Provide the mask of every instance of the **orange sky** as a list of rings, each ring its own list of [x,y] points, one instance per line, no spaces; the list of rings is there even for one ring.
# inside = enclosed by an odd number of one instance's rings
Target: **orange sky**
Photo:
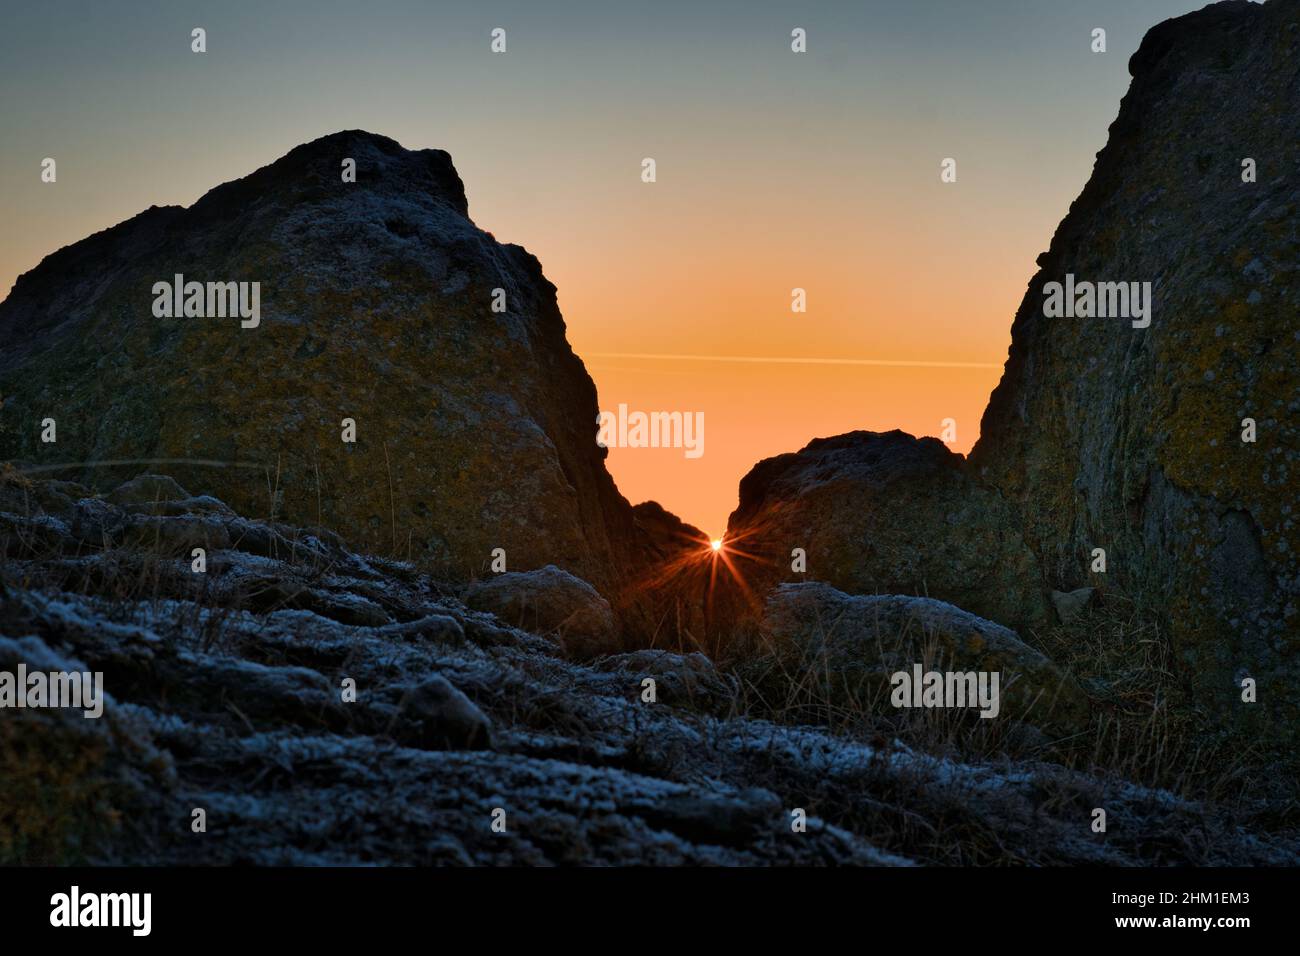
[[[675,449],[612,449],[608,466],[630,501],[654,498],[713,536],[724,532],[741,476],[763,457],[799,449],[811,439],[857,429],[902,430],[939,437],[944,418],[956,419],[954,450],[965,453],[977,437],[979,419],[1005,358],[1010,324],[1054,215],[1028,204],[996,209],[1012,172],[973,159],[960,165],[957,184],[942,184],[937,163],[870,157],[867,171],[852,170],[847,158],[790,157],[791,178],[778,191],[764,185],[773,172],[760,166],[730,176],[727,193],[713,188],[737,160],[725,149],[719,157],[698,156],[686,175],[661,161],[659,182],[619,184],[619,217],[606,236],[598,231],[552,243],[544,266],[558,287],[572,342],[591,370],[604,409],[704,411],[705,455],[692,461]],[[770,358],[772,363],[634,358],[643,354]],[[791,312],[791,289],[806,289],[807,313]],[[800,358],[843,360],[863,364],[794,364]],[[919,363],[915,368],[865,364],[874,361]],[[826,190],[827,181],[841,183],[842,192]]]

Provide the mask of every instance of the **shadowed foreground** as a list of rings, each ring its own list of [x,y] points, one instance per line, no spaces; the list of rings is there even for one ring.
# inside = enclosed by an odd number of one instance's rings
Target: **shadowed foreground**
[[[1180,863],[1294,864],[1295,843],[1253,836],[1205,804],[1031,760],[967,763],[925,755],[901,742],[749,717],[740,680],[700,655],[641,650],[573,661],[555,637],[523,631],[467,606],[408,565],[354,554],[331,535],[241,518],[213,497],[190,497],[169,479],[138,479],[103,498],[65,481],[34,483],[10,475],[0,487],[3,611],[0,615],[0,665],[102,671],[108,698],[99,721],[68,710],[9,711],[0,723],[0,862],[507,864],[633,864]],[[1103,804],[1110,817],[1106,835],[1090,831],[1090,809]],[[189,557],[195,547],[207,548],[207,571],[195,574]],[[206,810],[207,832],[191,832],[193,809]],[[793,809],[807,811],[806,833],[792,830]],[[356,681],[356,702],[342,702],[345,677]],[[657,701],[643,701],[644,679],[656,680]],[[491,829],[495,809],[505,810],[505,833]]]

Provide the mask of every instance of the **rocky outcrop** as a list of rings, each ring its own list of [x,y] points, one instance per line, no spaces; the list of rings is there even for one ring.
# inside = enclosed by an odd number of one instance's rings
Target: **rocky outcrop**
[[[729,520],[726,540],[741,573],[760,597],[775,581],[819,580],[848,593],[926,596],[946,601],[991,620],[1019,629],[1042,622],[1047,616],[1046,593],[1037,559],[1024,542],[1015,513],[996,493],[963,472],[963,460],[935,438],[917,439],[900,431],[886,433],[858,432],[810,442],[803,450],[761,461],[740,482],[740,504]],[[800,571],[793,550],[803,549],[806,563]]]
[[[597,408],[594,385],[567,343],[555,292],[535,258],[519,247],[500,243],[469,220],[464,189],[447,153],[437,150],[408,151],[389,138],[355,130],[318,138],[242,179],[215,188],[189,208],[157,207],[57,252],[18,280],[0,312],[0,459],[17,459],[104,490],[143,470],[160,471],[199,493],[211,493],[241,512],[334,529],[357,548],[401,556],[462,580],[487,572],[493,549],[504,548],[512,571],[559,564],[608,591],[639,565],[634,518],[604,468],[605,451],[595,443]],[[253,328],[232,317],[155,317],[153,285],[178,275],[197,282],[260,282],[260,322]],[[342,182],[343,159],[356,162],[356,182]],[[45,419],[55,420],[55,443],[41,441]],[[344,419],[355,422],[355,443],[343,442]],[[121,467],[84,464],[122,460]]]
[[[1153,29],[1130,64],[1135,79],[1090,182],[1057,232],[1014,322],[1010,357],[969,462],[934,440],[856,431],[759,463],[744,480],[722,552],[652,502],[632,510],[611,484],[595,441],[595,389],[566,344],[553,290],[532,257],[474,228],[448,157],[356,131],[321,139],[183,209],[155,209],[48,257],[0,307],[0,456],[87,483],[0,477],[0,663],[103,671],[109,695],[103,724],[59,710],[0,711],[0,862],[164,863],[1297,864],[1292,791],[1273,805],[1218,806],[1038,759],[1081,759],[1032,736],[986,761],[943,744],[926,753],[871,689],[908,664],[1003,673],[1015,721],[1068,734],[1148,721],[1144,745],[1174,764],[1188,753],[1180,721],[1217,729],[1219,716],[1271,715],[1295,733],[1300,554],[1295,519],[1300,422],[1297,313],[1300,2],[1223,3]],[[1108,636],[1107,647],[1173,645],[1176,660],[1133,648],[1135,672],[1086,674],[1091,696],[1021,637],[1057,617],[1056,637],[1078,635],[1115,595],[1161,623]],[[154,316],[152,284],[179,273],[198,281],[261,281],[261,320]],[[1152,283],[1152,319],[1046,317],[1048,283]],[[1164,692],[1187,684],[1195,706],[1171,716]],[[512,573],[473,583],[499,547]],[[656,647],[624,652],[629,619]],[[200,842],[188,830],[196,806],[214,826]],[[341,158],[357,159],[358,182],[338,181]],[[1088,826],[1096,806],[1109,813],[1104,839]],[[1240,682],[1259,679],[1258,703],[1242,703]],[[1112,746],[1099,735],[1076,745],[1094,756]],[[795,809],[809,813],[806,833],[789,827]],[[1105,720],[1084,725],[1088,705],[1100,702]]]
[[[874,741],[747,716],[736,700],[736,682],[699,656],[642,651],[583,664],[568,659],[554,642],[462,605],[410,564],[355,553],[333,540],[282,524],[228,516],[237,533],[196,573],[189,557],[112,536],[142,516],[66,482],[51,485],[1,480],[0,662],[102,672],[106,711],[98,722],[66,710],[0,710],[0,863],[233,864],[377,864],[902,865],[913,863],[1127,864],[1295,864],[1300,858],[1294,839],[1255,831],[1192,799],[1038,762],[980,764],[926,754],[886,736]],[[206,528],[214,512],[178,507],[195,496],[174,488],[161,511]],[[1091,810],[1107,807],[1108,833],[1091,832]],[[207,832],[192,832],[193,810],[205,810]],[[808,815],[804,833],[790,826],[796,809]],[[644,696],[648,677],[658,682],[655,701]]]
[[[1300,2],[1274,0],[1266,4],[1222,2],[1150,30],[1128,66],[1134,78],[1085,189],[1062,221],[1015,317],[1007,367],[984,415],[972,472],[1015,504],[1050,586],[1062,592],[1109,583],[1164,613],[1179,662],[1207,709],[1236,719],[1260,711],[1300,727],[1294,693],[1300,644],[1300,491],[1300,127]],[[1124,318],[1047,318],[1044,309],[1048,282],[1064,282],[1069,274],[1078,282],[1150,282],[1154,303],[1148,328]],[[1242,705],[1239,678],[1245,672],[1259,681],[1258,704]],[[1105,572],[1096,573],[1095,548],[1105,551]]]

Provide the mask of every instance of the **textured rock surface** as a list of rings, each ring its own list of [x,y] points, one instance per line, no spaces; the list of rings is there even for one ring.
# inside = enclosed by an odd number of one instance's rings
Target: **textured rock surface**
[[[604,469],[605,451],[595,444],[597,406],[594,385],[567,344],[554,289],[533,256],[478,229],[469,219],[463,185],[445,151],[405,149],[386,137],[351,130],[315,140],[240,180],[215,188],[189,208],[157,207],[51,255],[19,280],[0,310],[0,459],[23,459],[38,466],[118,459],[199,459],[254,467],[153,464],[196,492],[211,492],[241,512],[332,528],[357,547],[408,557],[463,579],[486,571],[492,548],[505,547],[512,569],[561,564],[605,590],[617,569],[633,567],[634,518]],[[179,273],[194,281],[260,281],[261,326],[243,329],[238,318],[154,318],[152,285]],[[57,474],[106,489],[146,468],[69,468]],[[57,421],[57,444],[41,444],[39,423],[49,416]],[[356,159],[357,182],[340,182],[343,157]],[[356,444],[341,442],[343,418],[356,420]],[[506,290],[506,313],[490,311],[495,288]]]
[[[513,625],[543,634],[555,635],[568,653],[576,657],[592,657],[620,650],[617,625],[609,603],[587,583],[552,565],[526,572],[506,572],[471,585],[466,596],[466,603],[473,609],[488,612]]]
[[[917,439],[900,431],[884,433],[858,432],[810,442],[803,450],[759,462],[741,482],[739,506],[730,518],[726,539],[738,554],[737,562],[760,593],[775,580],[821,580],[845,592],[915,595],[937,598],[1016,629],[1043,621],[1048,610],[1038,562],[1023,540],[1013,511],[992,491],[971,480],[962,469],[962,459],[933,437]],[[793,548],[805,549],[808,569],[801,575],[791,570]]]
[[[914,664],[921,663],[926,670],[998,672],[1002,714],[1045,728],[1069,733],[1083,728],[1089,710],[1082,692],[1040,652],[1025,645],[1013,631],[936,599],[890,595],[849,596],[823,583],[782,584],[768,596],[762,626],[767,637],[778,644],[795,644],[804,660],[817,663],[811,669],[830,675],[830,684],[837,692],[851,690],[858,698],[888,697],[890,674],[900,671],[911,673]]]
[[[121,823],[119,808],[126,807],[157,814],[164,803],[160,794],[176,784],[170,755],[153,747],[148,728],[108,696],[99,719],[86,719],[81,709],[0,709],[0,863],[54,861],[79,852],[79,847],[110,839]],[[13,675],[21,664],[29,672],[85,672],[86,662],[55,651],[38,636],[9,637],[0,629],[0,671]],[[0,588],[0,605],[13,598]]]
[[[67,484],[1,483],[0,661],[102,670],[110,702],[101,723],[63,712],[0,710],[0,861],[213,864],[896,864],[934,862],[1283,864],[1300,862],[1295,840],[1254,833],[1201,804],[1119,780],[1104,780],[1039,762],[972,764],[928,755],[888,740],[873,742],[747,717],[728,706],[733,686],[700,657],[639,651],[584,666],[564,658],[554,643],[464,607],[411,565],[357,554],[315,535],[246,518],[200,576],[186,559],[101,535],[141,517]],[[1107,835],[1091,834],[1087,814],[1103,799],[1110,815]],[[642,679],[655,675],[663,695],[655,705],[641,702]],[[189,828],[193,807],[207,810],[208,832],[197,840]],[[169,508],[177,519],[207,526],[212,514]],[[792,807],[808,811],[807,833],[791,832]],[[490,829],[496,808],[506,811],[506,833]],[[343,703],[344,679],[356,681],[357,701]]]
[[[1276,0],[1262,6],[1243,2],[1218,4],[1151,29],[1128,65],[1134,78],[1089,182],[1060,225],[1016,315],[1006,371],[987,408],[972,459],[973,471],[1017,504],[1052,587],[1065,592],[1087,584],[1116,584],[1166,611],[1178,656],[1206,703],[1242,715],[1236,675],[1243,670],[1260,680],[1259,710],[1294,718],[1300,621],[1300,172],[1300,2]],[[1090,281],[1151,281],[1155,303],[1150,328],[1136,329],[1125,319],[1044,318],[1042,286],[1070,274]],[[1090,574],[1093,548],[1107,550],[1106,574]],[[1242,182],[1242,162],[1249,157],[1257,162],[1258,182]],[[1242,421],[1257,421],[1257,442],[1242,443]]]
[[[475,749],[491,749],[491,721],[465,695],[440,675],[435,675],[406,690],[398,709],[402,717],[420,724],[418,740],[421,746],[437,750]]]

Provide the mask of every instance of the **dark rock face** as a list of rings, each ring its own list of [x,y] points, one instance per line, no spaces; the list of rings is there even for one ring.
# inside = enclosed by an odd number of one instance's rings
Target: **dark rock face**
[[[945,827],[975,833],[968,846],[993,847],[1024,864],[1294,864],[1300,857],[1293,839],[1256,837],[1189,799],[1039,763],[980,766],[801,726],[779,725],[735,712],[735,682],[700,656],[644,651],[604,658],[589,666],[567,659],[554,642],[463,606],[410,564],[359,554],[313,532],[237,516],[175,488],[176,499],[150,499],[151,509],[207,530],[214,512],[224,516],[230,542],[209,552],[206,572],[195,573],[188,556],[116,537],[144,516],[71,484],[15,481],[0,475],[0,670],[15,665],[103,672],[104,714],[97,722],[67,710],[0,710],[0,863],[443,865],[631,864],[646,865],[883,865],[970,860]],[[1114,824],[1104,839],[1091,838],[1083,821],[1103,794]],[[193,807],[206,809],[208,832],[197,841],[189,827]],[[791,809],[807,808],[807,832],[791,832]],[[658,701],[642,698],[646,678],[658,682]],[[494,811],[504,811],[505,832],[492,832]],[[113,498],[140,499],[140,482]]]
[[[639,559],[632,511],[608,477],[595,439],[597,408],[594,385],[567,344],[555,293],[535,258],[517,246],[500,244],[469,221],[463,185],[445,151],[405,149],[383,136],[348,130],[309,143],[242,179],[214,189],[189,208],[156,208],[53,254],[18,281],[0,311],[0,457],[45,466],[118,459],[203,460],[221,465],[164,464],[64,469],[57,474],[106,489],[143,470],[163,471],[195,491],[214,494],[239,511],[331,528],[359,548],[401,555],[460,579],[486,572],[493,548],[505,548],[511,570],[560,564],[606,590]],[[240,318],[154,317],[152,285],[179,274],[198,282],[260,282],[260,325],[243,329]],[[41,421],[57,422],[57,443],[41,443]],[[356,183],[341,182],[343,158],[356,159]],[[355,420],[356,442],[342,442],[343,419]],[[492,312],[493,289],[504,289],[506,312]]]
[[[654,501],[648,501],[636,505],[632,508],[635,519],[656,559],[656,565],[673,561],[685,553],[697,552],[709,542],[703,531],[683,521]]]
[[[710,598],[716,569],[707,535],[699,529],[681,520],[653,500],[635,505],[632,512],[653,558],[635,582],[635,591],[640,597],[637,607],[640,631],[654,639],[666,637],[684,647],[694,647],[709,634],[712,621]],[[730,626],[732,619],[729,615],[723,622],[724,629]]]
[[[1241,716],[1240,672],[1260,681],[1259,710],[1295,718],[1296,652],[1300,646],[1300,276],[1300,3],[1276,0],[1262,6],[1243,2],[1218,4],[1151,29],[1128,66],[1134,78],[1088,184],[1060,225],[1016,316],[1005,374],[990,401],[971,460],[974,473],[1016,504],[1051,587],[1061,591],[1113,583],[1166,611],[1174,644],[1207,705]],[[1152,282],[1154,306],[1149,328],[1135,328],[1123,318],[1045,318],[1044,285],[1068,274],[1079,280]],[[1095,547],[1106,551],[1106,573],[1091,573]],[[1258,182],[1243,182],[1243,160],[1255,160]],[[1242,442],[1245,418],[1254,419],[1257,441]]]
[[[942,600],[1016,629],[1043,621],[1048,611],[1039,564],[1023,540],[1014,512],[997,493],[972,480],[962,469],[962,459],[934,438],[917,439],[900,431],[886,433],[858,432],[810,442],[803,450],[759,462],[741,482],[739,506],[730,519],[726,538],[741,568],[760,594],[776,580],[820,580],[849,593],[920,595]],[[807,572],[794,571],[792,551],[800,547],[806,552]]]

